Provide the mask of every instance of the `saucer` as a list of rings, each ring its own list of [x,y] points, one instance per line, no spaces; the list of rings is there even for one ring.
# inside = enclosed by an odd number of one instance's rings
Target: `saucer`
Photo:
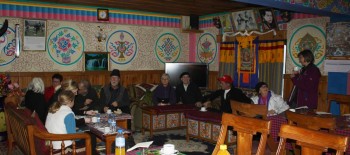
[[[206,112],[208,110],[199,110],[202,112]]]
[[[178,154],[178,150],[174,150],[174,152],[170,154],[165,154],[163,153],[163,149],[161,149],[159,153],[162,155],[177,155]]]

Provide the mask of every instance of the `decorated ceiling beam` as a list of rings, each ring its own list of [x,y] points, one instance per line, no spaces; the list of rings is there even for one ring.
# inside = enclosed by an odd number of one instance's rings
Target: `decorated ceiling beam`
[[[331,18],[331,22],[335,22],[348,21],[350,20],[350,10],[349,1],[345,0],[317,0],[319,1],[313,0],[253,0],[255,1],[249,0],[231,0],[233,1],[246,3],[258,5],[285,10],[303,13],[313,14],[323,16],[328,16]]]

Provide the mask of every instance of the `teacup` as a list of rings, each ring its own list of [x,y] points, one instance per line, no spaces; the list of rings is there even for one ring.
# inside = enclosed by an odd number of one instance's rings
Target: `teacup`
[[[164,144],[163,146],[163,150],[162,148],[163,152],[162,153],[166,155],[170,154],[174,154],[175,152],[175,148],[174,144]]]
[[[201,107],[200,111],[206,111],[206,107]]]
[[[111,114],[112,113],[111,109],[108,109],[107,112],[107,114]]]
[[[97,117],[92,117],[91,120],[92,123],[96,123],[97,121]]]
[[[293,71],[294,70],[296,72],[300,71],[299,70],[299,67],[294,67]]]

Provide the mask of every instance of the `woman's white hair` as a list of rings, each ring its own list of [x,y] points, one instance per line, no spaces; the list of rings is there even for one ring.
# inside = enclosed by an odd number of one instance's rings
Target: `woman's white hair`
[[[28,86],[28,90],[31,90],[37,93],[45,94],[44,93],[45,88],[44,83],[42,79],[38,77],[34,77]]]

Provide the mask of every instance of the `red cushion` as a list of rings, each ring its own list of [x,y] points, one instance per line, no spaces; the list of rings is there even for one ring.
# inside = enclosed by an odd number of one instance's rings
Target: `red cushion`
[[[35,149],[37,154],[49,154],[49,149],[45,144],[45,140],[39,139],[40,138],[35,138]],[[24,110],[25,115],[27,115],[27,118],[31,118],[32,118],[32,119],[31,119],[33,124],[36,124],[39,129],[43,131],[47,131],[45,127],[42,123],[37,114],[36,112],[33,119],[33,117],[32,116],[32,111],[26,108]]]

